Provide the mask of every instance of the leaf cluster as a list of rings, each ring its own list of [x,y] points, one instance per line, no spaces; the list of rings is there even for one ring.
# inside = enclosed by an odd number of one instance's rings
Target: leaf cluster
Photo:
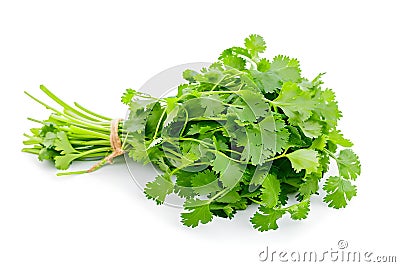
[[[121,100],[130,107],[129,118],[124,122],[129,154],[135,161],[155,164],[163,172],[148,184],[144,190],[147,197],[154,200],[159,204],[165,202],[169,194],[175,193],[185,200],[182,224],[193,227],[210,222],[216,216],[231,219],[238,210],[244,210],[250,205],[259,205],[259,209],[250,220],[255,229],[264,231],[278,228],[277,220],[287,213],[294,221],[306,218],[310,208],[310,196],[318,193],[323,175],[327,172],[331,158],[335,161],[338,168],[338,175],[329,177],[321,187],[327,193],[323,200],[329,207],[342,208],[356,195],[356,188],[353,183],[360,173],[360,163],[358,157],[350,148],[353,144],[341,134],[337,127],[341,114],[333,91],[322,87],[322,73],[310,81],[302,76],[298,60],[282,55],[269,59],[261,57],[267,46],[260,35],[250,35],[245,41],[243,47],[232,47],[223,51],[217,61],[201,71],[187,70],[182,74],[187,82],[179,86],[176,96],[158,99],[129,89]],[[289,198],[293,198],[294,204],[288,204]]]

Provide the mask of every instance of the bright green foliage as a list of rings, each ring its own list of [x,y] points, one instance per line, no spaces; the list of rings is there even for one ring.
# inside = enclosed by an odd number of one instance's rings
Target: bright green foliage
[[[343,178],[355,180],[360,174],[361,170],[361,166],[358,157],[353,151],[349,149],[345,149],[345,150],[340,151],[339,155],[336,160],[337,160],[338,170],[339,168],[339,173]]]
[[[310,210],[310,200],[308,199],[305,200],[297,204],[290,206],[287,210],[290,214],[292,219],[297,220],[305,219],[307,216]]]
[[[255,213],[251,219],[252,225],[253,223],[254,228],[262,232],[265,231],[270,230],[274,230],[278,229],[277,220],[281,218],[285,213],[283,210],[269,208],[263,207],[265,206],[260,206],[259,210],[260,211]]]
[[[144,192],[149,199],[151,199],[155,200],[157,204],[161,204],[164,202],[167,195],[172,193],[173,191],[174,186],[171,181],[169,176],[166,172],[164,175],[158,175],[155,179],[154,181],[147,183]]]
[[[278,229],[277,221],[287,214],[294,220],[305,219],[310,211],[310,196],[320,193],[320,183],[329,167],[330,159],[335,159],[339,174],[328,178],[322,188],[327,193],[323,200],[332,208],[344,208],[356,193],[356,187],[352,184],[360,174],[361,170],[358,156],[350,149],[352,142],[344,137],[337,127],[341,115],[333,90],[323,88],[322,73],[311,80],[302,77],[298,60],[287,56],[279,55],[269,59],[261,56],[267,47],[263,37],[253,34],[246,38],[243,47],[235,46],[224,50],[216,62],[199,71],[185,70],[182,75],[187,82],[179,85],[176,96],[157,98],[128,88],[120,100],[129,107],[128,118],[119,124],[118,133],[122,143],[122,149],[134,160],[143,164],[153,164],[162,172],[143,189],[146,196],[160,204],[168,201],[168,194],[176,194],[184,200],[184,211],[181,216],[183,225],[193,227],[210,222],[215,216],[232,219],[239,210],[244,210],[250,205],[259,205],[259,209],[250,220],[255,229],[262,231]],[[88,110],[76,104],[74,108],[61,100],[44,87],[40,88],[61,107],[61,112],[30,96],[36,101],[53,111],[50,118],[42,122],[41,128],[33,128],[24,143],[27,147],[24,151],[37,154],[40,160],[51,160],[58,169],[67,169],[73,161],[103,158],[99,166],[107,162],[103,157],[112,152],[109,141],[111,120]]]
[[[286,156],[290,161],[294,170],[297,172],[304,169],[308,173],[316,172],[318,168],[319,163],[318,160],[318,154],[316,151],[308,149],[298,149],[300,150],[295,150],[295,151],[286,155]]]
[[[262,184],[262,186],[260,198],[262,202],[263,205],[268,208],[272,208],[276,206],[277,205],[279,201],[280,187],[280,183],[276,176],[273,174],[268,174]]]
[[[186,201],[185,205],[185,209],[189,210],[191,212],[187,213],[181,213],[182,223],[185,225],[191,227],[197,227],[200,222],[204,224],[208,223],[212,220],[213,216],[210,210],[209,201],[196,199],[190,199]]]
[[[355,186],[351,184],[351,182],[341,177],[335,176],[331,176],[326,182],[323,188],[327,193],[324,199],[325,203],[326,201],[330,207],[337,208],[341,208],[346,206],[349,200],[356,195],[357,191]]]

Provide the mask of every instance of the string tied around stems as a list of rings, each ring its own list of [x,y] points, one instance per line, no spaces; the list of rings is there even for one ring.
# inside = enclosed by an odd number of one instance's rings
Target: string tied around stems
[[[89,169],[87,171],[88,173],[92,172],[96,170],[106,163],[110,163],[111,164],[113,159],[118,156],[122,155],[125,151],[122,149],[122,145],[121,140],[118,133],[119,122],[123,120],[124,119],[118,118],[120,119],[114,119],[111,121],[110,130],[110,142],[112,150],[112,153],[107,156],[102,160],[94,165]]]

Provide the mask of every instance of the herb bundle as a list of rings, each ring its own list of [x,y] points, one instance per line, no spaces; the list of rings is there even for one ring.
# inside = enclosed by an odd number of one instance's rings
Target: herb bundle
[[[294,221],[306,218],[310,209],[310,196],[319,192],[320,183],[327,195],[322,199],[330,207],[343,209],[356,194],[354,182],[361,172],[359,158],[350,148],[353,144],[336,128],[341,115],[333,90],[323,88],[322,73],[310,80],[301,76],[299,62],[295,59],[280,55],[268,60],[260,55],[267,49],[263,37],[251,34],[244,42],[244,47],[232,47],[223,51],[216,62],[198,72],[191,70],[183,71],[183,77],[187,82],[180,85],[175,97],[155,98],[143,92],[127,89],[121,99],[129,108],[129,116],[124,120],[114,120],[95,113],[76,103],[70,106],[42,85],[41,90],[60,107],[56,109],[27,93],[30,97],[51,111],[49,118],[42,121],[30,118],[41,125],[32,129],[26,136],[24,152],[37,154],[39,159],[53,161],[57,169],[66,170],[75,160],[99,160],[90,170],[59,173],[74,174],[92,172],[123,153],[127,153],[134,161],[157,166],[161,173],[147,184],[144,193],[158,204],[164,203],[168,194],[175,194],[184,199],[184,211],[181,215],[183,225],[193,227],[210,222],[216,216],[232,219],[238,210],[244,210],[250,205],[258,205],[259,209],[250,220],[256,230],[264,231],[278,228],[277,220],[287,213]],[[331,160],[336,162],[339,174],[320,181],[328,169]]]

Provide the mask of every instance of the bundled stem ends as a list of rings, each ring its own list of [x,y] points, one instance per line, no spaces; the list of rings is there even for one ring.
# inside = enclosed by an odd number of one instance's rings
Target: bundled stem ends
[[[26,147],[21,151],[38,155],[39,160],[49,160],[54,161],[56,168],[62,170],[66,170],[74,160],[100,160],[99,162],[87,170],[72,172],[62,172],[57,175],[77,174],[81,173],[92,172],[98,169],[106,163],[111,163],[112,159],[124,154],[123,145],[120,138],[123,134],[122,125],[122,119],[113,120],[105,116],[96,113],[85,108],[77,103],[72,106],[64,102],[43,85],[39,88],[62,109],[58,109],[49,105],[26,92],[25,94],[52,112],[46,120],[28,119],[41,125],[30,129],[30,134],[23,134],[26,138],[23,143]]]

